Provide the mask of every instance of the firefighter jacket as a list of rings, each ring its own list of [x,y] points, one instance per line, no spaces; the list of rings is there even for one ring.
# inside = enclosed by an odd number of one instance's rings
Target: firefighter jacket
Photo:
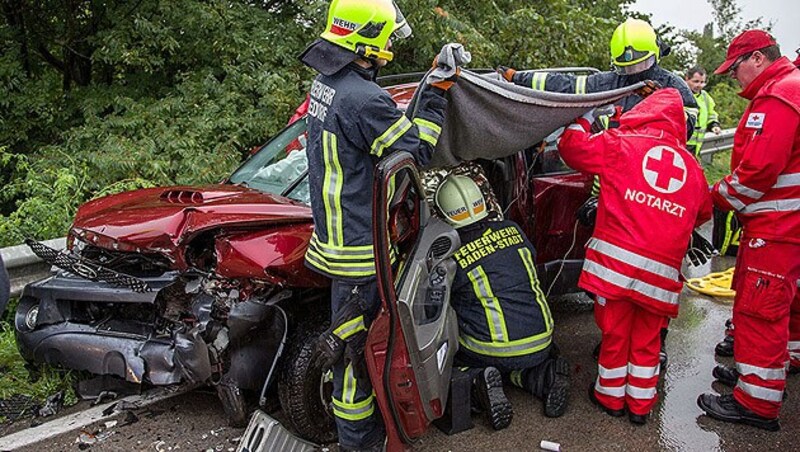
[[[693,229],[711,218],[712,206],[703,170],[683,145],[686,129],[679,93],[673,89],[662,89],[651,95],[620,119],[620,127],[595,134],[590,134],[590,124],[582,117],[564,132],[559,147],[563,159],[569,166],[586,173],[599,175],[604,182],[599,198],[596,224],[593,235],[586,247],[586,255],[579,286],[602,297],[630,300],[657,314],[675,317],[678,313],[678,299],[682,286],[680,279],[680,266],[687,249]]]
[[[742,225],[745,237],[756,237],[781,242],[800,243],[800,73],[785,56],[774,62],[748,85],[739,95],[751,101],[737,127],[731,159],[731,173],[713,186],[712,193],[714,203],[723,210],[735,210]]]
[[[657,65],[655,65],[649,69],[638,74],[626,75],[621,75],[611,71],[579,76],[569,74],[546,72],[516,72],[512,79],[515,84],[531,88],[535,90],[566,93],[585,94],[612,90],[633,85],[641,81],[650,80],[657,82],[664,88],[674,88],[679,91],[687,114],[693,118],[693,124],[696,124],[697,112],[697,103],[691,91],[681,78]],[[618,101],[617,105],[622,107],[623,112],[627,112],[643,100],[639,95],[633,94]]]
[[[454,255],[458,267],[452,287],[452,305],[457,315],[459,325],[461,346],[476,354],[498,358],[522,358],[532,365],[526,358],[547,348],[551,344],[553,329],[553,320],[544,295],[540,287],[534,264],[535,250],[516,223],[509,221],[489,221],[485,220],[459,229],[462,246]]]
[[[695,156],[699,156],[704,136],[706,132],[710,132],[715,127],[720,127],[719,119],[715,109],[715,101],[706,90],[700,90],[702,91],[694,96],[698,106],[698,114],[697,123],[692,136],[687,142],[687,146],[690,151],[694,152]]]
[[[308,113],[308,169],[312,211],[315,226],[306,255],[306,263],[313,269],[333,278],[349,278],[368,279],[374,276],[375,270],[372,240],[372,206],[374,166],[381,157],[395,151],[409,151],[421,165],[429,160],[439,137],[446,101],[443,90],[429,86],[421,95],[416,117],[412,120],[405,116],[397,107],[391,96],[373,81],[374,72],[352,63],[331,76],[318,75],[312,84]]]

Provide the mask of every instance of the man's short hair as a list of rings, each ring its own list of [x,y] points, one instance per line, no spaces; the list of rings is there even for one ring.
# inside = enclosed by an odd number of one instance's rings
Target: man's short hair
[[[774,61],[780,58],[781,54],[778,44],[760,49],[758,50],[770,61]]]
[[[696,65],[687,70],[686,75],[686,79],[691,79],[695,74],[706,75],[707,75],[707,71],[700,65]]]

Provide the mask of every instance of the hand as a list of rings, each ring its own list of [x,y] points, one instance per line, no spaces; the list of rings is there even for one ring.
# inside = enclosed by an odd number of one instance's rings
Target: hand
[[[692,234],[689,248],[687,252],[687,256],[692,266],[698,266],[707,263],[711,256],[718,254],[711,243],[695,230]]]
[[[509,67],[503,66],[497,66],[496,71],[501,77],[510,82],[513,82],[513,78],[515,74],[517,71],[514,69]]]
[[[717,126],[713,126],[715,127],[712,127],[712,132],[717,135],[721,135],[720,134],[722,130],[721,127]]]
[[[345,342],[333,333],[330,327],[327,331],[321,334],[312,353],[311,360],[311,366],[314,368],[321,368],[323,373],[330,369],[337,362],[342,359],[345,349]]]
[[[455,43],[450,43],[443,46],[440,52],[434,59],[432,65],[433,69],[427,77],[426,82],[431,85],[446,91],[452,87],[457,81],[460,75],[461,67],[471,61],[471,54],[464,49],[463,45]]]
[[[649,80],[644,80],[644,86],[635,90],[634,92],[641,97],[645,98],[662,87],[658,82],[653,81]]]
[[[598,198],[592,195],[576,212],[576,216],[580,224],[589,227],[594,227],[596,219],[597,208],[598,202]]]

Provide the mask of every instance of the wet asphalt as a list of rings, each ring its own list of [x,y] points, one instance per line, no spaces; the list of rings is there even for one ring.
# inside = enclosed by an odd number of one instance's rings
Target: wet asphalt
[[[554,419],[544,417],[541,401],[515,388],[506,390],[514,408],[514,418],[509,428],[494,432],[481,415],[473,415],[474,428],[449,437],[433,428],[417,442],[414,449],[426,451],[536,451],[543,440],[559,443],[562,451],[763,451],[800,449],[800,376],[790,376],[787,386],[788,397],[782,409],[782,429],[778,432],[768,432],[747,426],[722,423],[706,417],[696,405],[696,396],[707,391],[724,393],[732,390],[713,382],[711,371],[717,362],[732,364],[732,358],[721,359],[714,356],[714,345],[722,338],[725,320],[731,316],[731,301],[716,300],[684,289],[680,316],[671,322],[667,345],[669,361],[663,372],[659,389],[660,399],[646,426],[634,426],[625,417],[612,418],[590,403],[587,397],[587,389],[596,375],[596,363],[590,354],[600,338],[587,298],[578,296],[553,302],[557,343],[571,364],[572,389],[568,409],[564,416]],[[197,391],[137,412],[138,422],[108,429],[112,434],[91,446],[91,450],[112,451],[234,450],[244,430],[228,427],[215,395],[209,391]],[[31,451],[78,450],[78,432],[72,432],[23,449]],[[733,258],[716,258],[712,270],[723,270],[733,265]],[[707,266],[697,271],[684,273],[689,277],[707,273],[711,268]],[[337,449],[335,445],[327,445],[330,452]],[[99,426],[89,426],[87,430],[96,431]]]

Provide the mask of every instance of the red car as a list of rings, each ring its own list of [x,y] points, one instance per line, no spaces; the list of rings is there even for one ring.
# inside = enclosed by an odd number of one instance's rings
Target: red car
[[[28,361],[118,377],[138,384],[167,385],[183,383],[210,384],[216,388],[232,424],[244,425],[253,402],[273,408],[277,399],[287,419],[299,436],[322,443],[334,440],[336,434],[330,407],[330,376],[310,366],[310,352],[329,318],[328,281],[304,266],[304,255],[313,227],[309,204],[305,157],[306,123],[301,120],[288,126],[243,163],[225,182],[215,185],[143,189],[93,200],[81,206],[68,235],[68,253],[58,253],[32,241],[31,248],[62,271],[26,287],[17,309],[15,325],[19,350]],[[382,266],[379,279],[386,301],[401,308],[397,316],[379,319],[370,334],[370,371],[380,396],[389,387],[379,383],[389,369],[392,379],[412,378],[412,363],[443,375],[442,363],[425,361],[444,353],[424,337],[433,325],[449,324],[444,335],[453,334],[449,308],[419,310],[426,300],[414,300],[425,287],[409,283],[408,272],[428,270],[442,264],[458,244],[447,229],[432,225],[414,166],[398,154],[382,167],[376,185],[389,173],[398,172],[405,182],[404,198],[393,198],[390,217],[382,218],[381,203],[375,203],[377,221],[389,222],[392,242],[400,244],[410,263],[399,276]],[[589,195],[590,179],[563,166],[554,147],[541,146],[501,160],[480,162],[507,216],[521,224],[537,248],[541,284],[551,296],[576,289],[585,243],[592,231],[576,224],[575,213]],[[420,413],[399,412],[386,404],[383,415],[400,419],[400,438],[418,435],[443,410],[448,382],[432,379],[414,394],[384,394],[384,400],[413,400],[427,415],[403,424]],[[416,88],[416,82],[387,88],[402,109],[407,106]],[[400,338],[409,350],[396,358],[388,352]],[[376,244],[388,241],[386,228],[376,228]],[[404,335],[393,329],[402,322]],[[451,357],[455,346],[443,352]]]

